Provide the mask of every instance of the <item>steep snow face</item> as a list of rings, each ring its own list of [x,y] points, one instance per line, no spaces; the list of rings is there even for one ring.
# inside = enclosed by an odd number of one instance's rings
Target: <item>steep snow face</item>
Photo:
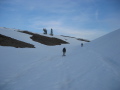
[[[120,72],[120,54],[119,56],[120,52],[120,29],[119,29],[117,30],[116,30],[108,34],[97,39],[93,41],[91,42],[93,43],[89,43],[87,47],[88,47],[100,54],[102,55],[105,60],[104,61],[110,65],[114,66],[115,70],[118,69],[116,70]]]
[[[117,30],[112,32],[108,34],[97,39],[93,41],[91,42],[93,43],[89,43],[89,47],[90,47],[96,51],[107,57],[109,57],[113,59],[116,57],[116,60],[118,58],[119,60],[120,56],[119,54],[120,52],[120,48],[119,50],[120,46],[120,29]]]
[[[120,39],[119,41],[120,35],[120,29],[117,30],[99,38],[89,43],[85,44],[83,48],[81,48],[78,46],[74,52],[75,56],[73,55],[70,59],[75,58],[75,60],[79,60],[76,62],[78,62],[80,66],[78,67],[84,66],[86,67],[82,67],[82,70],[80,70],[79,78],[76,79],[78,80],[75,80],[73,85],[79,90],[119,90],[120,88],[120,55],[119,56],[120,50]],[[85,71],[86,71],[86,73],[82,73]],[[77,71],[77,67],[76,69],[75,71]],[[84,76],[81,75],[83,74]],[[74,63],[73,61],[72,63]],[[77,64],[75,65],[77,66]],[[78,84],[79,86],[77,86]],[[86,62],[88,63],[85,63]],[[75,67],[74,68],[75,70]],[[80,82],[80,85],[79,84]]]

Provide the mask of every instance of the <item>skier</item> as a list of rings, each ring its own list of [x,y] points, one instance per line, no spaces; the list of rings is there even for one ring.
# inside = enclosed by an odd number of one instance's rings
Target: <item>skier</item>
[[[66,50],[65,46],[63,49],[63,56],[65,56]]]
[[[81,47],[83,47],[83,43],[81,43]]]

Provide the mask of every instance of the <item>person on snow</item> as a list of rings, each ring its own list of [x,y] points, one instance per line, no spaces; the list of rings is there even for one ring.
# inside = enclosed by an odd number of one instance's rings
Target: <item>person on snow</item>
[[[66,50],[65,46],[63,49],[63,56],[65,56]]]
[[[81,43],[81,47],[83,47],[83,43]]]

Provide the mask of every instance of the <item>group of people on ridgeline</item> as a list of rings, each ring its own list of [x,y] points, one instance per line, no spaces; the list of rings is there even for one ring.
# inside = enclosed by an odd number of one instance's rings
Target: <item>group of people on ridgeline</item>
[[[66,48],[64,47],[62,51],[63,51],[63,56],[67,56],[65,55],[66,51]],[[81,43],[81,47],[83,47],[83,43]]]

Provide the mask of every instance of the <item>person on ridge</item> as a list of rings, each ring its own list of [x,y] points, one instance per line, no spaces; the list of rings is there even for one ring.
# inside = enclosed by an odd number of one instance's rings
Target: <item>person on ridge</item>
[[[63,49],[63,56],[65,56],[66,50],[65,46]]]

